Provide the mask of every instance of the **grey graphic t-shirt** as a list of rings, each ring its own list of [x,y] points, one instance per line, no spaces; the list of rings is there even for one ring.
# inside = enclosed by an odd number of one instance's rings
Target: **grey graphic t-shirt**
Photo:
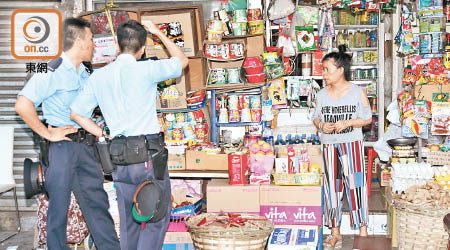
[[[361,89],[359,86],[352,84],[348,92],[340,99],[333,99],[329,97],[325,87],[317,93],[317,106],[314,114],[313,115],[313,119],[318,118],[323,122],[328,123],[335,123],[341,120],[348,120],[360,118],[364,120],[370,119],[372,115],[370,106],[366,107],[363,104],[361,98]],[[359,140],[363,140],[362,128],[349,127],[337,134],[335,130],[330,134],[322,133],[321,140],[323,144],[330,144],[350,142]]]

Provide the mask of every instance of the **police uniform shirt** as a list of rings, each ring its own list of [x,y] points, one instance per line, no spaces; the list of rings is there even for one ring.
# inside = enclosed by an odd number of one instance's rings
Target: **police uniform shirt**
[[[131,54],[120,54],[114,62],[102,68],[95,70],[84,87],[80,94],[71,105],[72,111],[84,117],[90,117],[95,107],[99,105],[103,116],[109,129],[112,137],[119,135],[130,136],[150,134],[155,134],[160,132],[160,127],[158,122],[156,110],[157,90],[157,83],[172,78],[180,77],[182,70],[181,61],[175,57],[159,60],[137,61]]]
[[[81,63],[77,72],[75,67],[72,62],[66,54],[62,53],[61,57],[62,61],[60,65],[55,68],[54,71],[50,70],[46,73],[35,73],[18,95],[22,95],[31,100],[36,108],[42,103],[43,116],[47,123],[53,126],[62,126],[71,125],[79,128],[80,126],[70,119],[70,106],[73,101],[81,90],[81,88],[87,81],[89,74],[86,70],[85,66]]]

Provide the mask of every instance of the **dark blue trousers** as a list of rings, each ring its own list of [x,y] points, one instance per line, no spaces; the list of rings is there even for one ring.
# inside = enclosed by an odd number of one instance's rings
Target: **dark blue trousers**
[[[171,202],[169,202],[169,206],[167,214],[163,219],[155,223],[146,223],[144,228],[141,230],[141,224],[135,221],[132,216],[133,197],[136,190],[143,181],[148,180],[159,181],[161,185],[166,191],[167,198],[170,199],[171,195],[170,188],[170,177],[166,168],[164,180],[158,180],[154,177],[154,173],[150,160],[148,164],[143,163],[124,166],[118,166],[116,171],[112,173],[113,178],[116,186],[117,198],[119,208],[120,224],[120,244],[122,250],[160,250],[162,247],[166,231],[169,223],[171,208]]]
[[[85,144],[67,141],[56,142],[51,143],[49,151],[49,167],[46,172],[45,177],[46,180],[45,185],[49,195],[49,204],[47,218],[47,246],[49,250],[70,250],[66,243],[67,214],[70,203],[70,192],[73,191],[79,204],[97,249],[102,250],[120,250],[120,245],[114,227],[114,223],[108,210],[109,206],[107,195],[103,188],[103,184],[104,178],[99,163],[94,156],[92,147]]]

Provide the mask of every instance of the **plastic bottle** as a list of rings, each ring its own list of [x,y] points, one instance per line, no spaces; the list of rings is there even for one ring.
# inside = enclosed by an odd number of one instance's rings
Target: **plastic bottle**
[[[270,122],[265,122],[265,126],[263,132],[263,140],[266,142],[271,143],[269,144],[273,145],[273,132],[270,126]],[[272,137],[272,142],[270,141],[271,139]]]
[[[348,48],[354,48],[354,32],[349,32],[348,39]]]
[[[314,140],[312,142],[313,145],[320,145],[321,143],[318,136],[316,135],[312,135],[314,136]]]
[[[275,142],[275,145],[284,145],[283,141],[282,136],[283,135],[279,134],[278,133],[277,138]]]
[[[366,43],[365,47],[369,48],[370,46],[371,48],[371,41],[370,34],[369,30],[366,30],[365,34],[366,38]]]
[[[366,47],[367,43],[367,39],[366,32],[362,31],[360,32],[361,36],[361,42],[360,46],[361,48]],[[370,41],[370,36],[369,39]]]
[[[286,135],[286,139],[285,142],[286,140],[286,145],[292,145],[293,143],[291,141],[291,134],[287,134],[289,135]]]
[[[355,35],[354,36],[354,40],[355,40],[354,44],[354,48],[360,48],[361,46],[361,35],[360,31],[357,31]]]
[[[344,44],[345,44],[344,36],[343,31],[338,31],[337,38],[337,44],[338,46]]]

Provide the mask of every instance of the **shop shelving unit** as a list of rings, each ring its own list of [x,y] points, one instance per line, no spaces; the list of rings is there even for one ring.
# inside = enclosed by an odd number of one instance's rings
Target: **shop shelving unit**
[[[378,131],[376,131],[379,139],[384,133],[385,114],[384,111],[384,57],[385,51],[384,46],[385,31],[380,12],[378,12],[378,24],[374,25],[334,25],[336,31],[351,30],[377,30],[377,47],[359,48],[350,48],[349,51],[356,54],[359,51],[378,51],[378,58],[377,62],[371,63],[352,63],[352,69],[359,68],[377,68],[377,79],[351,80],[352,83],[360,85],[366,85],[376,81],[377,89],[377,95],[368,95],[369,99],[377,98],[377,114],[373,115],[378,118]],[[278,30],[278,25],[272,25],[270,20],[266,19],[266,42],[267,46],[275,46],[272,41],[273,30]],[[323,77],[311,76],[304,76],[303,79],[314,79],[321,80]],[[365,141],[365,147],[373,147],[375,142],[371,141]],[[268,6],[270,0],[265,0],[265,6]],[[317,24],[312,26],[317,30]],[[337,48],[334,48],[330,51],[337,51]],[[296,0],[296,4],[298,5],[298,0]]]

